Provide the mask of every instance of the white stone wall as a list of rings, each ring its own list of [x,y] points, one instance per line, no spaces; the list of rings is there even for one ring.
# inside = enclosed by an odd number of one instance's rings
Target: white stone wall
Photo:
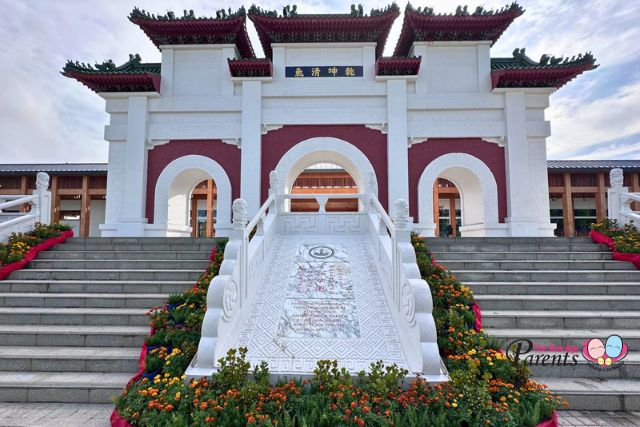
[[[144,204],[146,154],[140,148],[142,143],[146,150],[174,139],[219,139],[242,148],[241,196],[247,200],[250,215],[259,208],[261,176],[270,171],[260,171],[261,134],[286,125],[322,125],[363,124],[386,133],[388,138],[389,201],[408,197],[409,184],[407,150],[410,144],[434,138],[481,138],[505,146],[507,159],[509,235],[551,235],[552,231],[549,225],[545,139],[551,132],[544,115],[551,89],[491,89],[489,42],[415,43],[412,54],[423,57],[419,75],[405,78],[375,77],[375,43],[307,44],[273,44],[273,78],[231,78],[226,60],[238,55],[233,45],[199,46],[166,46],[162,48],[162,81],[160,95],[140,94],[104,94],[110,119],[105,129],[105,137],[110,143],[108,193],[104,235],[123,234],[122,218],[138,222],[138,229],[127,225],[128,233],[144,233],[144,207],[136,203],[136,199]],[[285,78],[285,66],[363,66],[363,77],[323,78]]]

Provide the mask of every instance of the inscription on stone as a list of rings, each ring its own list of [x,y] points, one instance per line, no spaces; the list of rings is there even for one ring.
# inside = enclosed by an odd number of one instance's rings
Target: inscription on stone
[[[296,261],[289,275],[288,290],[278,328],[278,336],[288,338],[360,338],[360,333],[357,314],[357,310],[348,258],[345,249],[337,245],[313,245],[303,244],[298,248]]]

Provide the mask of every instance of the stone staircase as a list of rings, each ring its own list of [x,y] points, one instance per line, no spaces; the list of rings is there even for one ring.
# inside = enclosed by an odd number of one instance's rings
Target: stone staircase
[[[574,366],[541,365],[531,366],[534,378],[568,399],[573,410],[640,410],[640,319],[640,273],[631,263],[614,261],[607,246],[593,244],[589,238],[477,238],[443,239],[428,239],[428,246],[438,262],[453,271],[459,280],[471,288],[482,311],[484,326],[488,334],[505,342],[526,338],[539,345],[569,345],[577,348],[577,352],[569,352],[568,361],[575,354],[578,363]],[[588,338],[599,338],[604,341],[611,334],[618,334],[628,344],[629,354],[618,369],[600,370],[588,365],[581,353],[583,342]],[[532,351],[533,356],[556,355],[565,353]]]
[[[168,294],[182,292],[191,287],[209,263],[208,259],[214,243],[212,239],[168,238],[72,238],[48,251],[42,252],[27,268],[13,273],[5,280],[0,282],[0,402],[48,402],[107,403],[117,394],[137,370],[140,347],[149,332],[148,319],[145,314],[149,308],[165,304]]]

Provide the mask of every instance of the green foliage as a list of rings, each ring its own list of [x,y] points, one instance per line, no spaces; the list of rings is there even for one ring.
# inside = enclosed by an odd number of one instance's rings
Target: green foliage
[[[60,236],[62,231],[67,231],[72,228],[63,224],[47,225],[36,223],[33,231],[25,233],[13,233],[9,238],[7,243],[0,243],[0,266],[10,264],[21,261],[32,247],[37,245],[50,238],[56,237]]]
[[[529,372],[524,362],[512,362],[500,351],[498,342],[473,328],[475,318],[471,310],[473,293],[444,268],[434,263],[423,240],[414,237],[413,241],[420,269],[431,288],[440,350],[451,375],[451,382],[440,385],[433,385],[418,377],[407,384],[407,370],[394,365],[387,366],[381,361],[371,364],[369,371],[352,375],[334,360],[319,360],[311,378],[303,381],[291,380],[270,384],[269,369],[264,362],[252,368],[247,359],[247,348],[231,349],[219,362],[219,371],[211,377],[185,383],[184,371],[197,349],[201,320],[206,301],[206,290],[222,259],[220,250],[216,255],[216,260],[199,280],[196,289],[183,294],[185,300],[177,310],[156,309],[151,312],[152,322],[163,339],[157,339],[174,346],[170,354],[162,346],[147,357],[147,364],[161,364],[161,376],[134,384],[115,401],[118,412],[136,426],[201,425],[242,426],[248,425],[277,426],[421,426],[434,427],[496,425],[503,427],[533,426],[561,405],[562,401],[528,378]],[[184,318],[184,325],[175,325]]]

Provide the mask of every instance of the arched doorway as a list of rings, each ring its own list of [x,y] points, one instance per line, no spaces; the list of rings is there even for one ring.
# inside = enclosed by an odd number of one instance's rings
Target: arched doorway
[[[198,155],[189,155],[177,159],[168,164],[160,175],[156,184],[154,210],[154,229],[167,236],[176,236],[187,237],[192,235],[194,223],[194,210],[193,197],[198,191],[203,182],[211,183],[211,190],[215,189],[215,206],[210,198],[206,201],[212,205],[206,207],[211,209],[210,233],[219,236],[227,236],[230,229],[231,201],[231,186],[228,176],[222,167],[212,159]],[[197,219],[198,202],[195,206]]]
[[[498,197],[496,181],[491,171],[484,162],[473,156],[463,153],[449,153],[437,158],[426,167],[420,178],[418,186],[419,215],[421,234],[425,236],[435,236],[437,231],[434,212],[435,203],[434,188],[437,179],[443,179],[453,184],[457,189],[459,196],[459,209],[461,213],[461,224],[459,231],[461,236],[501,236],[506,235],[506,226],[498,222]]]
[[[317,163],[306,168],[294,181],[290,190],[291,194],[358,194],[358,188],[352,176],[344,169],[337,164],[329,163]],[[325,208],[327,212],[358,212],[358,199],[354,197],[346,199],[342,198],[329,198],[326,204]],[[319,210],[319,205],[316,200],[300,198],[298,199],[292,199],[290,208],[291,212],[315,212]]]
[[[290,149],[282,156],[275,169],[281,178],[279,190],[286,194],[294,193],[296,180],[307,171],[318,165],[328,165],[336,169],[341,174],[341,178],[350,178],[354,183],[342,187],[350,187],[349,191],[353,193],[373,192],[377,197],[378,193],[378,183],[374,169],[368,158],[357,148],[348,142],[333,137],[319,137],[308,139],[297,144]],[[291,206],[285,206],[287,210]]]

